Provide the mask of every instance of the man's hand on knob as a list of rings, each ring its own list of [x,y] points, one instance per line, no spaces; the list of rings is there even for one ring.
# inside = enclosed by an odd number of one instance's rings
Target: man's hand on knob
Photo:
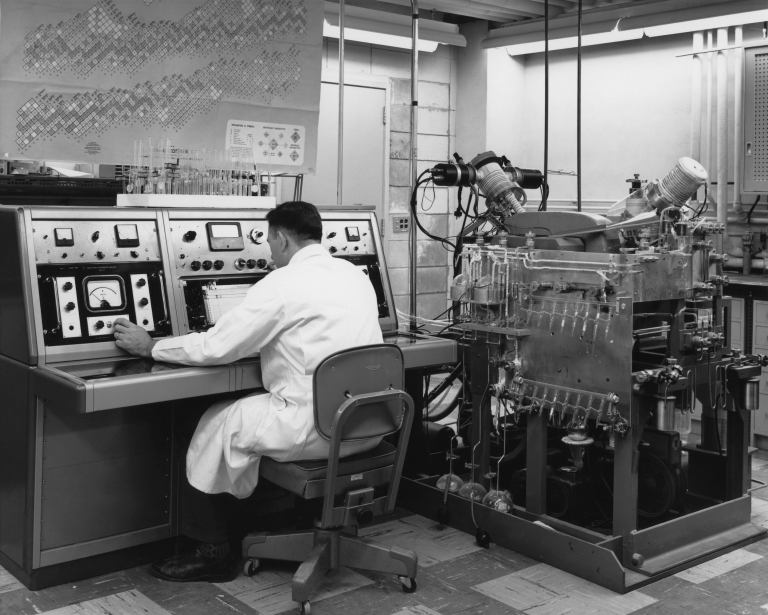
[[[152,349],[156,343],[145,330],[126,319],[121,318],[114,321],[115,338],[115,342],[118,347],[133,355],[152,359]]]

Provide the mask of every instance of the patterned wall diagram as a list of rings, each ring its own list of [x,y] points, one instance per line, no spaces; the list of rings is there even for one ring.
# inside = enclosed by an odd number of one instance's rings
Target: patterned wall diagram
[[[0,0],[0,81],[6,104],[16,99],[16,114],[6,113],[0,118],[0,136],[4,151],[13,143],[15,151],[25,157],[54,157],[81,161],[97,151],[105,162],[130,162],[133,138],[162,135],[192,147],[223,147],[227,120],[234,118],[282,122],[308,126],[308,140],[316,139],[318,111],[323,8],[317,0],[97,0],[53,0],[63,6],[58,12],[28,0]],[[307,166],[315,166],[311,143],[305,159]],[[51,19],[63,13],[67,19]]]

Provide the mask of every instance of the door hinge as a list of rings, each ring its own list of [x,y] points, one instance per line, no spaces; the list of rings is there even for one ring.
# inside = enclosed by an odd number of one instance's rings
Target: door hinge
[[[385,105],[383,108],[383,124],[386,125],[387,121],[387,108]]]

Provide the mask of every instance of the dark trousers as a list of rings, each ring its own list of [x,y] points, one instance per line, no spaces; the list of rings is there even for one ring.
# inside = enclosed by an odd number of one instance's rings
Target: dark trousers
[[[179,488],[180,534],[205,543],[220,543],[228,540],[228,520],[231,513],[231,507],[237,499],[230,494],[208,494],[200,491],[189,484],[186,474],[186,454],[198,423],[208,406],[203,407],[189,407],[175,413],[175,438],[178,446],[177,450],[180,457]]]

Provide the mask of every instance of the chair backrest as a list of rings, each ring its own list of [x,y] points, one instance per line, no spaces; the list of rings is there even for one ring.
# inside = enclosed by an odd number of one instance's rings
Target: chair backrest
[[[316,370],[313,379],[315,426],[321,436],[330,440],[334,418],[341,405],[353,396],[390,390],[404,390],[404,365],[402,352],[398,346],[391,344],[377,344],[344,350],[329,356],[322,361]],[[400,430],[404,411],[400,400],[371,404],[353,415],[346,423],[341,438],[345,441],[366,439],[385,436]]]

